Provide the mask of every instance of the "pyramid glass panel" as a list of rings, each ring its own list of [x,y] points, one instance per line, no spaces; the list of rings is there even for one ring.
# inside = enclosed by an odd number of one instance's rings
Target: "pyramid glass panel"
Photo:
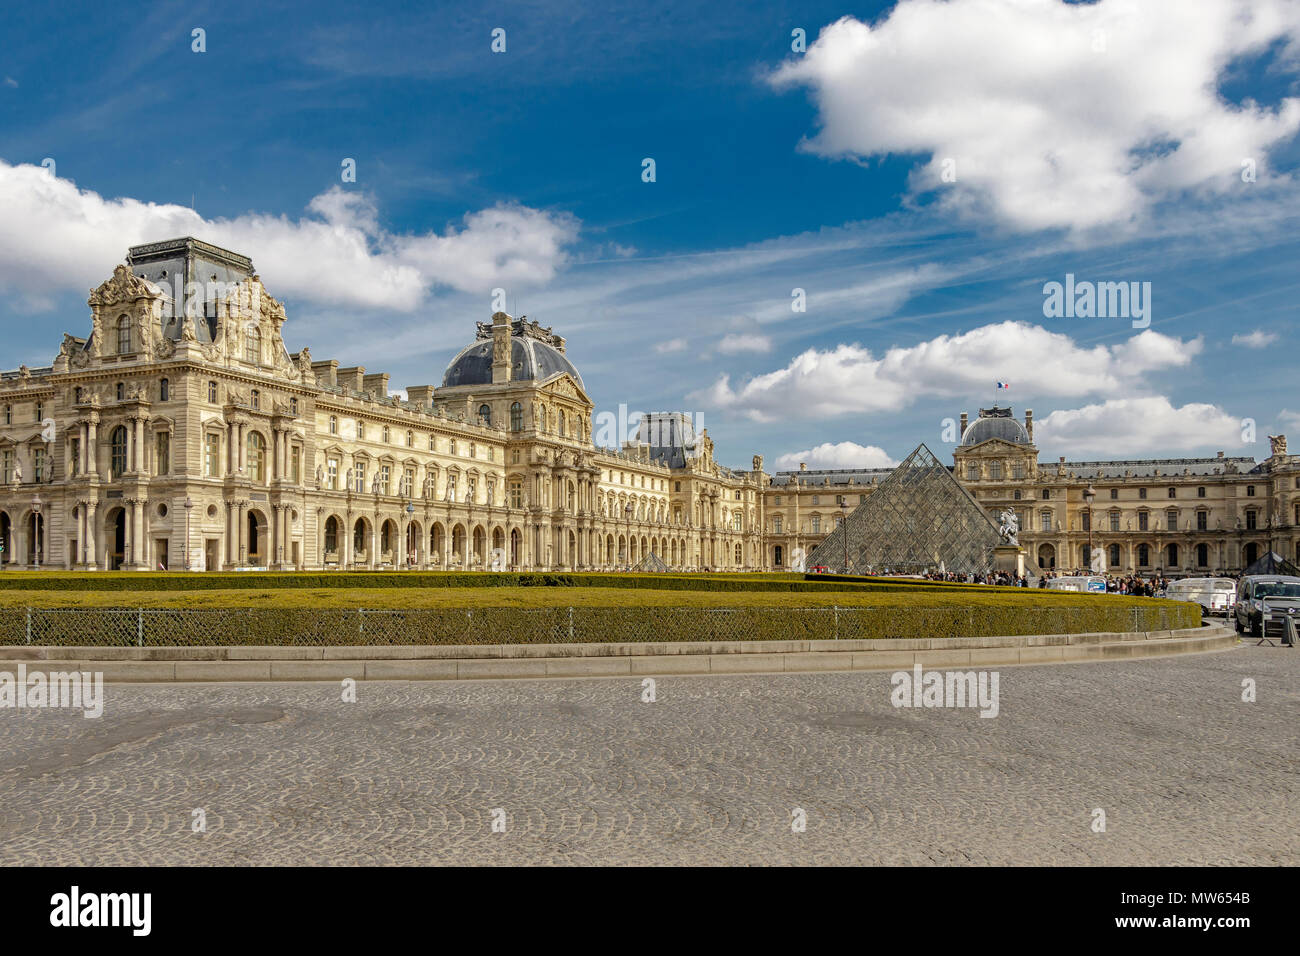
[[[962,573],[986,574],[994,568],[994,548],[1002,544],[999,528],[949,470],[922,443],[807,557],[807,566],[823,566],[853,574],[884,573],[914,574],[940,570]]]

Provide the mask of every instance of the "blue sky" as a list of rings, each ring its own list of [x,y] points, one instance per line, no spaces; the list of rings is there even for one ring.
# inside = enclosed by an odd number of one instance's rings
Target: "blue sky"
[[[1295,394],[1296,333],[1300,10],[1288,0],[1178,2],[1065,4],[1054,0],[908,0],[895,4],[499,4],[494,6],[186,4],[9,12],[0,44],[0,313],[6,367],[49,364],[64,331],[86,334],[86,295],[136,242],[192,234],[251,255],[270,292],[286,301],[288,346],[391,373],[394,387],[440,382],[443,367],[491,311],[491,289],[505,288],[508,305],[565,335],[597,409],[682,410],[700,414],[723,461],[841,467],[898,461],[920,440],[947,455],[942,421],[991,402],[998,379],[1018,413],[1032,406],[1043,457],[1113,458],[1226,453],[1267,456],[1267,433],[1300,432],[1300,397]],[[1151,283],[1150,328],[1137,329],[1127,317],[1046,318],[1043,284],[1076,280]],[[341,181],[342,160],[356,160],[356,183]],[[506,52],[491,51],[493,29],[505,29]],[[655,160],[655,182],[642,181],[643,159]],[[803,289],[806,311],[792,311],[792,290]]]

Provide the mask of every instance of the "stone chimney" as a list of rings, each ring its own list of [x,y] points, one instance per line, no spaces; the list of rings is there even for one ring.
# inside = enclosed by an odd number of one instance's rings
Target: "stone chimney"
[[[963,411],[960,416],[960,423],[959,442],[967,429],[968,423],[968,413]]]
[[[1026,409],[1025,414],[1025,427],[1030,444],[1033,442],[1033,413],[1032,409]]]
[[[389,373],[373,373],[362,376],[362,391],[373,391],[379,398],[388,398]]]
[[[427,408],[431,405],[434,389],[436,387],[429,385],[422,385],[418,386],[408,386],[406,389],[408,400],[412,403]]]
[[[510,316],[503,312],[496,312],[492,317],[492,384],[505,384],[511,380],[512,364],[512,347],[510,339]]]
[[[312,362],[312,369],[317,378],[318,382],[332,386],[337,386],[337,372],[339,364],[337,359]]]

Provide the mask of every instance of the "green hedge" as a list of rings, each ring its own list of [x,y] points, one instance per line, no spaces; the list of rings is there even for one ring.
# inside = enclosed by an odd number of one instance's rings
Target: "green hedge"
[[[426,644],[488,644],[900,638],[928,638],[1160,630],[1200,626],[1199,607],[1181,602],[1130,602],[1114,598],[1076,607],[1009,606],[963,606],[828,608],[752,608],[718,609],[657,607],[424,609],[399,611],[335,609],[153,609],[0,610],[0,644],[86,646],[361,645]]]
[[[696,575],[529,572],[362,572],[116,572],[76,573],[0,572],[0,589],[67,591],[165,591],[249,589],[536,587],[588,587],[726,592],[778,591],[809,592],[856,590],[890,591],[907,590],[941,591],[964,590],[1007,591],[1001,587],[879,578],[854,578],[824,575],[778,577],[774,575]]]

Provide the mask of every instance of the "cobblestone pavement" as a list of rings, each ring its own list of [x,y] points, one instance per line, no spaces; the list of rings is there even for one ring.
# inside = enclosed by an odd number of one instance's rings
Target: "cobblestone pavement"
[[[339,684],[107,685],[105,716],[95,721],[64,711],[0,710],[0,863],[5,864],[585,864],[618,863],[675,864],[1300,864],[1297,740],[1300,714],[1300,650],[1242,647],[1229,652],[1151,661],[1000,669],[1001,715],[983,720],[974,710],[894,709],[888,673],[658,678],[656,703],[642,703],[640,679],[359,684],[357,703],[343,703]],[[1242,680],[1257,681],[1258,702],[1242,703]],[[506,833],[491,832],[492,809],[506,811]],[[1090,830],[1094,807],[1106,811],[1106,833]],[[806,810],[807,831],[792,833],[793,809]],[[206,833],[190,829],[195,808],[206,811]]]

